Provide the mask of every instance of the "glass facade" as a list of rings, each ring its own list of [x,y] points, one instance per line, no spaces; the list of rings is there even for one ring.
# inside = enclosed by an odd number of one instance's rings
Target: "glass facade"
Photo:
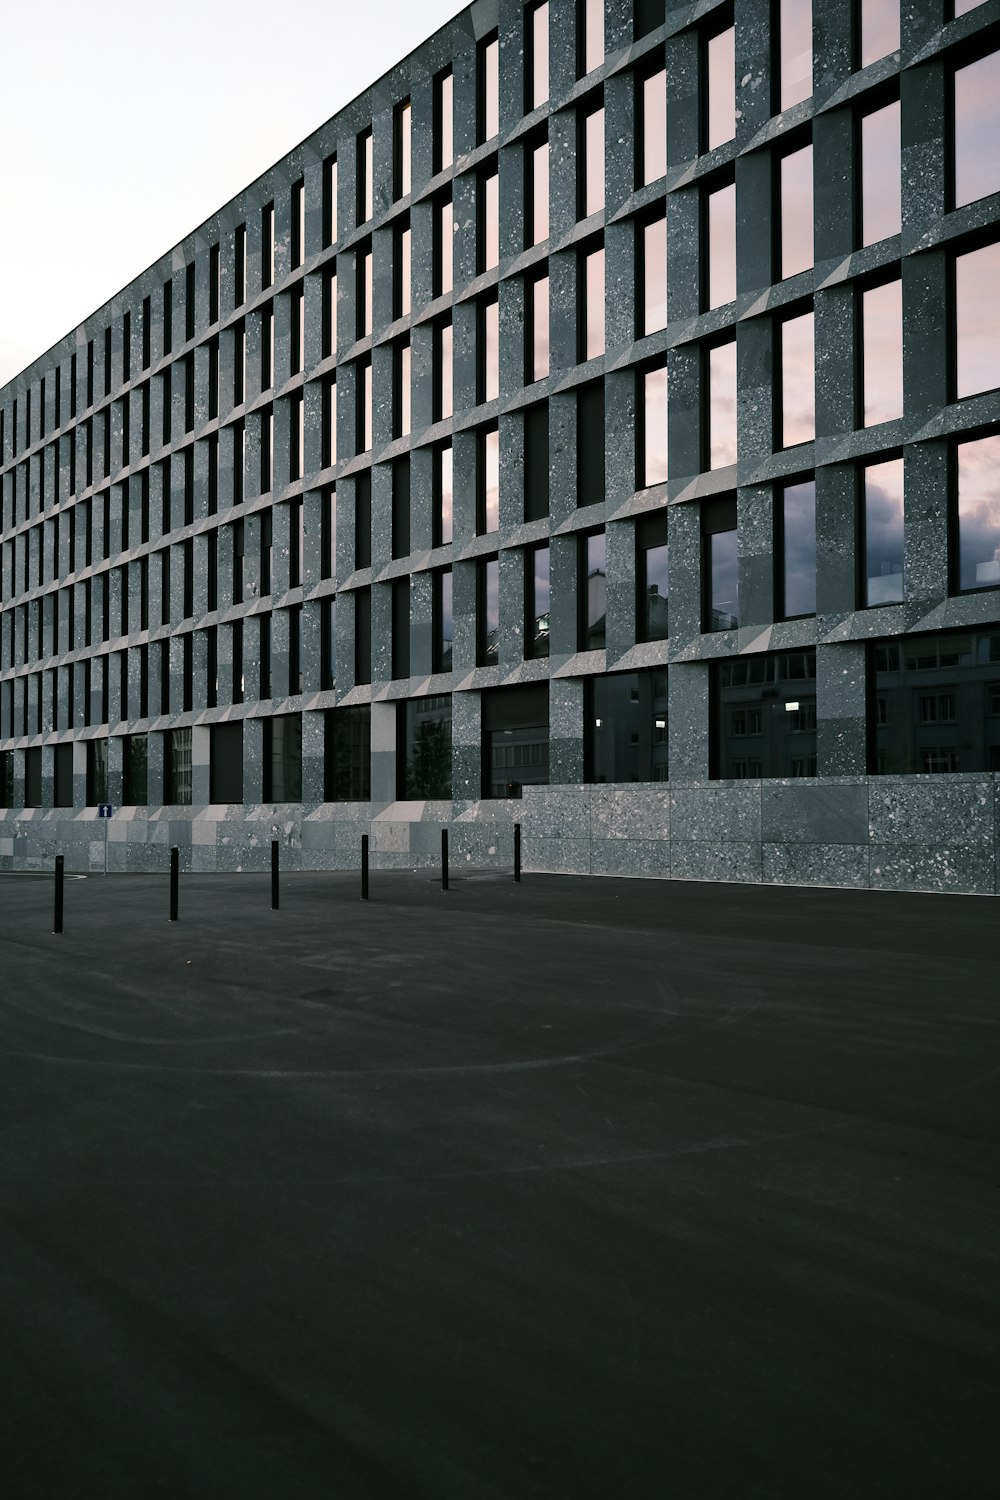
[[[1000,628],[966,631],[875,642],[869,648],[869,680],[873,692],[871,772],[889,775],[1000,771]]]
[[[588,679],[585,712],[587,754],[585,780],[594,783],[667,782],[669,769],[667,671],[598,674]]]
[[[713,710],[716,728],[713,746],[716,758],[715,772],[721,779],[788,778],[813,777],[817,772],[816,733],[816,648],[797,651],[760,654],[713,664]]]

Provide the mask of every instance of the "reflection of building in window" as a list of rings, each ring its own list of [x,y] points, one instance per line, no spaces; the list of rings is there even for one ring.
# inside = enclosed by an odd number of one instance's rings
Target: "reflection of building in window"
[[[898,642],[877,642],[870,647],[870,676],[875,690],[876,718],[873,770],[878,774],[1000,771],[1000,632],[986,630],[907,638]]]
[[[714,730],[712,747],[713,775],[735,779],[815,776],[816,772],[816,747],[815,648],[783,653],[763,653],[713,665]]]
[[[519,797],[524,784],[547,784],[549,780],[549,730],[548,683],[542,682],[483,691],[482,700],[483,797]]]
[[[399,796],[409,798],[450,798],[452,794],[452,702],[450,693],[405,701],[398,705],[400,739],[398,763],[402,771]]]
[[[667,673],[663,669],[639,672],[600,674],[586,679],[585,704],[585,779],[590,782],[638,782],[667,781],[668,775]]]

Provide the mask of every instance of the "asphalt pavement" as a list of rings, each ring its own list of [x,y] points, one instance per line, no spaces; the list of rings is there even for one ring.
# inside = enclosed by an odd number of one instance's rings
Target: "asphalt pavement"
[[[525,875],[524,881],[454,869],[447,894],[428,873],[372,873],[369,903],[350,874],[287,874],[275,913],[266,876],[182,876],[178,923],[169,923],[165,875],[66,880],[64,934],[53,936],[51,880],[0,875],[0,1492],[5,1500],[143,1500],[147,1496],[258,1500],[697,1500],[993,1497],[1000,1489],[1000,1010],[995,899]]]

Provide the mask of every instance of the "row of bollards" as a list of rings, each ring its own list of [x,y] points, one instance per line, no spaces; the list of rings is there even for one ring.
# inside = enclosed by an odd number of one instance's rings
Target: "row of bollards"
[[[62,934],[64,929],[64,856],[58,855],[55,859],[54,917],[53,934]],[[179,918],[179,847],[173,846],[170,851],[169,921],[176,922]],[[271,909],[277,911],[280,907],[279,874],[279,842],[276,838],[271,844]],[[364,834],[361,841],[361,899],[367,901],[369,897],[369,835]],[[449,836],[447,828],[441,830],[441,888],[445,891],[449,890]],[[521,882],[521,824],[514,823],[514,882]]]

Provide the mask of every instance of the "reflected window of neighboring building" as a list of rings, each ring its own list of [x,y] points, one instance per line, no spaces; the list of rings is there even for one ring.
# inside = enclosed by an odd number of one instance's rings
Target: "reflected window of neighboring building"
[[[135,734],[125,738],[123,749],[123,803],[128,806],[145,806],[148,801],[148,734]]]
[[[730,26],[708,38],[704,46],[702,76],[706,96],[705,115],[705,149],[709,151],[729,140],[736,135],[735,26]]]
[[[898,50],[900,45],[900,0],[865,0],[860,7],[860,29],[858,53],[860,67],[864,67]]]
[[[667,669],[660,668],[630,673],[597,674],[584,679],[584,781],[590,783],[666,782],[668,778],[668,736]]]
[[[712,309],[733,301],[736,295],[736,182],[729,182],[707,193],[705,200],[705,216],[704,227],[707,238],[706,291],[706,309]]]
[[[667,88],[665,68],[635,81],[637,92],[641,89],[641,130],[639,143],[638,186],[644,186],[657,181],[665,175],[667,166],[666,113]]]
[[[1000,241],[955,257],[955,345],[956,397],[960,399],[1000,386]]]
[[[1000,632],[988,626],[978,630],[940,633],[873,642],[869,645],[868,680],[876,708],[871,736],[870,772],[887,775],[1000,772]]]
[[[707,359],[708,385],[708,433],[707,450],[710,469],[724,468],[737,462],[737,363],[736,340],[732,340],[709,349]]]
[[[669,585],[667,527],[667,516],[665,511],[637,518],[635,531],[636,541],[636,637],[638,641],[662,640],[668,638],[668,589]]]
[[[452,795],[452,699],[450,693],[410,699],[397,705],[397,796],[401,799],[450,799]]]
[[[863,425],[869,426],[900,418],[903,413],[902,284],[900,278],[862,292],[863,404]]]
[[[953,134],[954,206],[959,207],[1000,190],[1000,152],[995,148],[1000,136],[1000,50],[956,69],[954,75],[954,130]]]
[[[192,801],[192,732],[190,728],[167,730],[164,736],[164,803],[170,805],[190,805]]]
[[[781,322],[778,329],[781,357],[780,447],[785,448],[815,440],[814,315],[811,311]]]
[[[604,529],[580,536],[578,543],[578,579],[579,649],[585,651],[604,648],[606,641],[607,586],[606,535]]]
[[[904,469],[902,457],[882,462],[867,465],[863,472],[864,558],[865,556],[863,603],[866,608],[903,600],[904,539],[903,477]]]
[[[667,327],[667,241],[665,216],[661,216],[637,225],[637,249],[640,265],[637,279],[642,299],[639,307],[638,330],[641,337]]]
[[[997,477],[1000,473],[1000,434],[989,437],[958,443],[956,464],[958,553],[958,587],[960,591],[997,587],[1000,583],[1000,485]]]
[[[548,542],[524,549],[525,571],[524,587],[525,613],[524,655],[526,659],[543,658],[549,656],[550,554]]]
[[[780,279],[786,279],[812,267],[814,262],[813,156],[811,143],[779,158],[780,208]]]
[[[549,780],[549,719],[548,682],[541,682],[483,690],[481,697],[482,729],[482,797],[520,798],[524,784],[547,784]]]
[[[817,775],[816,740],[816,651],[814,647],[788,652],[758,653],[712,664],[712,730],[710,762],[712,779],[799,778]]]
[[[896,101],[862,116],[860,121],[861,229],[861,245],[870,245],[901,232],[901,167],[900,102]]]
[[[701,510],[703,631],[710,632],[733,629],[739,625],[738,541],[736,502],[734,496],[703,502]]]
[[[778,617],[787,619],[816,614],[816,509],[815,482],[810,480],[784,486],[780,491],[780,509],[778,530],[780,559]]]
[[[496,557],[480,559],[477,564],[477,666],[492,666],[497,664],[499,639],[499,563]]]
[[[668,474],[668,438],[667,425],[668,415],[667,392],[668,387],[667,368],[665,364],[637,372],[641,399],[641,462],[637,487],[642,488],[665,482]]]
[[[812,0],[779,0],[778,14],[779,32],[779,109],[783,111],[811,96],[813,91],[812,64]]]
[[[326,709],[324,725],[324,801],[331,802],[369,801],[371,794],[371,707],[367,705]]]

